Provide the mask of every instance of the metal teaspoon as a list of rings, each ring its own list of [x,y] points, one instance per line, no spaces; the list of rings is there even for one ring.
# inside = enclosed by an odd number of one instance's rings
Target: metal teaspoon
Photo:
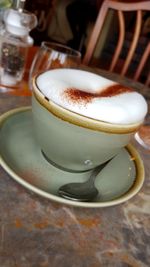
[[[58,193],[61,197],[71,200],[84,202],[85,201],[90,201],[94,199],[99,193],[99,192],[96,188],[94,183],[96,178],[99,173],[112,159],[112,158],[110,159],[104,163],[96,167],[92,172],[88,180],[85,182],[75,183],[77,182],[71,183],[69,183],[64,185],[59,188]]]

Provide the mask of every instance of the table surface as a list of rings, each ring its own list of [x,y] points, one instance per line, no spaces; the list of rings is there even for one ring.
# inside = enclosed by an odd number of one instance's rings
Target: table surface
[[[150,251],[148,246],[150,233],[150,198],[149,194],[150,180],[150,153],[135,142],[134,144],[140,154],[145,166],[145,181],[143,186],[139,193],[127,202],[113,207],[87,209],[89,208],[78,208],[57,203],[39,196],[23,187],[15,181],[0,167],[0,267],[59,267],[57,266],[65,267],[115,267],[141,267],[150,266]],[[17,107],[27,106],[31,104],[31,100],[30,96],[17,96],[4,93],[0,93],[0,114]],[[142,85],[132,82],[117,75],[101,71],[101,74],[125,84],[129,84],[139,90],[144,90]]]

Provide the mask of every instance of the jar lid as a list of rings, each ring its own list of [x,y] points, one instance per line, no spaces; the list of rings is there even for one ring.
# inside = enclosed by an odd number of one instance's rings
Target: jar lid
[[[7,31],[15,35],[20,36],[26,36],[29,32],[30,31],[37,25],[37,20],[36,16],[32,13],[26,11],[20,12],[18,11],[20,10],[11,9],[7,9],[4,13],[4,21]]]

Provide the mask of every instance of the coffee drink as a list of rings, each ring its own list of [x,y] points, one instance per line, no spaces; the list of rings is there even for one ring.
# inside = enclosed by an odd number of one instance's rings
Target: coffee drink
[[[91,169],[115,156],[121,148],[128,144],[140,126],[147,112],[147,105],[142,95],[129,88],[123,86],[100,76],[86,71],[71,69],[55,69],[40,74],[34,78],[33,83],[32,109],[35,134],[42,153],[48,161],[53,163],[60,168],[71,171],[85,171]]]
[[[49,100],[50,100],[64,108],[90,118],[106,122],[120,124],[130,124],[139,122],[143,120],[147,111],[147,105],[143,97],[143,96],[129,88],[116,83],[100,76],[89,72],[79,70],[65,69],[59,69],[55,70],[52,70],[44,73],[38,77],[36,82],[37,86],[44,96]]]

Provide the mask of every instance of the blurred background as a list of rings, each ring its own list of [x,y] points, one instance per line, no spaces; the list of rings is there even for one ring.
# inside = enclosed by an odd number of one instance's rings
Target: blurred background
[[[38,21],[37,27],[31,31],[31,36],[33,37],[35,45],[39,46],[43,40],[46,41],[54,41],[59,43],[66,44],[71,47],[80,51],[84,55],[86,48],[87,42],[94,24],[99,10],[104,0],[35,0],[26,0],[25,5],[25,9],[36,14]],[[110,12],[110,15],[105,24],[101,38],[99,40],[95,53],[95,65],[104,69],[107,69],[107,63],[112,56],[117,39],[118,36],[117,19],[113,12]],[[143,19],[141,35],[131,67],[131,72],[135,69],[147,44],[150,40],[150,12],[143,12]],[[122,50],[120,63],[121,65],[126,56],[126,51],[130,45],[132,38],[132,33],[134,26],[135,18],[134,13],[126,12],[126,16],[125,18],[127,23],[125,40],[123,50]],[[0,0],[0,12],[2,13],[3,9],[15,5],[17,0]],[[147,71],[150,67],[149,62],[148,62],[142,75],[141,80],[145,78],[144,76],[147,75]],[[113,29],[109,35],[106,34],[111,23],[111,26],[113,23]],[[118,69],[120,67],[118,62]]]

